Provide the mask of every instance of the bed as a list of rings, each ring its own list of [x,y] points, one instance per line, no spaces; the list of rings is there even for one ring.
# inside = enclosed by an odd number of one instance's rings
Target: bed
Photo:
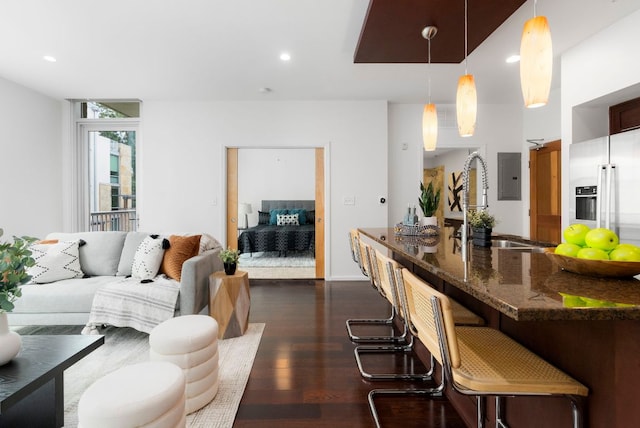
[[[313,255],[315,248],[315,200],[262,200],[261,209],[258,213],[259,219],[258,225],[244,230],[238,238],[238,248],[241,253],[268,252],[277,252],[282,256],[286,256],[288,252],[297,251],[310,251]]]

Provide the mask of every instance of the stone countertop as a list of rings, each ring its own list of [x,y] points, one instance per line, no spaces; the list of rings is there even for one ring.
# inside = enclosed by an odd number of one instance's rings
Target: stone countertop
[[[469,260],[466,264],[462,262],[460,240],[454,227],[444,227],[436,237],[424,237],[396,235],[393,228],[360,228],[360,232],[365,236],[410,260],[416,265],[436,275],[445,281],[513,319],[527,321],[558,320],[640,320],[640,280],[635,278],[623,279],[596,278],[563,271],[543,253],[506,249],[494,247],[483,248],[470,245]],[[507,239],[529,242],[517,236],[494,236],[494,239]]]

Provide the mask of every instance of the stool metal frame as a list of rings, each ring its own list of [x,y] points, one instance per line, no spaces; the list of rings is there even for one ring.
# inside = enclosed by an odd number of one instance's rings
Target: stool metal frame
[[[377,319],[350,319],[346,320],[346,327],[348,334],[350,340],[355,343],[389,343],[398,344],[406,342],[406,331],[399,334],[375,335],[358,335],[353,331],[353,327],[357,325],[380,326],[387,326],[393,330],[393,322],[397,313],[393,305],[391,305],[388,317]],[[377,266],[372,263],[371,253],[374,251],[370,245],[362,242],[356,232],[351,231],[349,235],[354,257],[357,260],[363,274],[369,278],[372,287],[382,296],[389,301],[385,292],[380,286],[379,275]]]
[[[380,287],[383,291],[386,288],[391,296],[390,302],[403,325],[402,337],[406,338],[405,343],[394,345],[379,346],[363,345],[357,346],[354,350],[354,354],[361,376],[368,380],[430,380],[432,377],[434,364],[432,362],[430,367],[426,373],[415,373],[411,372],[399,373],[371,373],[365,370],[361,356],[367,354],[401,354],[406,357],[413,351],[414,340],[412,335],[408,331],[407,325],[409,321],[407,319],[406,303],[401,304],[401,300],[406,300],[404,293],[398,285],[395,272],[401,266],[396,262],[377,251],[371,251],[370,255],[373,268],[377,270],[378,278],[380,278]],[[386,287],[382,287],[382,283],[386,283]]]

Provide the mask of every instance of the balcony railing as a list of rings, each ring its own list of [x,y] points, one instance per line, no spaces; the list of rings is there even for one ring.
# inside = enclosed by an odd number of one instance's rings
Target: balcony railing
[[[119,210],[117,211],[99,211],[90,213],[90,231],[137,231],[137,221],[136,210]]]

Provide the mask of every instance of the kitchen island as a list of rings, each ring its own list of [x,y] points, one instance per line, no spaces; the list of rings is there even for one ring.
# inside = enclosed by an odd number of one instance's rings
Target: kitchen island
[[[587,386],[591,392],[586,401],[586,427],[640,427],[640,408],[635,390],[640,383],[640,281],[633,278],[620,280],[594,278],[562,271],[544,253],[529,249],[492,246],[487,248],[469,247],[469,262],[463,263],[456,227],[444,227],[436,237],[397,236],[392,228],[364,228],[359,230],[365,241],[368,237],[378,248],[383,247],[391,251],[394,259],[441,291],[449,295],[484,318],[488,325],[501,330]],[[506,399],[506,419],[511,427],[571,427],[570,407],[565,399],[518,397]],[[469,426],[474,426],[475,408],[474,400],[448,390],[447,395]],[[495,239],[526,242],[518,237],[500,236]],[[427,358],[423,347],[418,347],[420,358]],[[488,404],[487,416],[493,418],[493,409]]]

